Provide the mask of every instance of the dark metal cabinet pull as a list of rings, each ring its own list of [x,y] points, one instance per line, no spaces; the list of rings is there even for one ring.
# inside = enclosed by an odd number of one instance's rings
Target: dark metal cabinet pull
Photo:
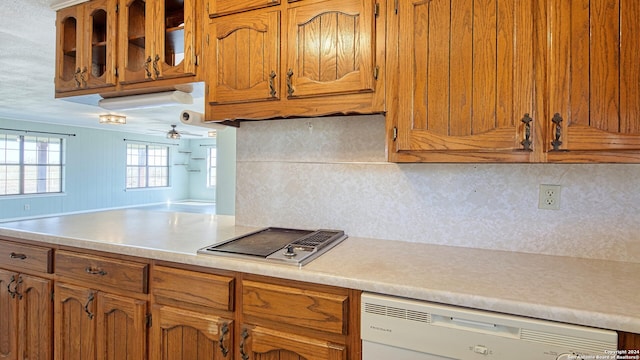
[[[562,123],[563,119],[559,113],[555,113],[552,119],[552,122],[556,125],[555,128],[555,139],[550,143],[553,147],[553,151],[559,151],[561,146],[563,142],[561,141],[562,133]]]
[[[92,291],[88,296],[87,301],[84,306],[84,310],[87,315],[88,315],[89,319],[93,319],[94,315],[89,309],[90,302],[91,303],[94,299],[94,294]]]
[[[74,73],[74,79],[76,83],[76,87],[80,87],[81,86],[81,82],[80,82],[79,78],[81,71],[80,67],[78,67],[76,71]]]
[[[23,296],[18,290],[19,285],[23,282],[23,280],[21,276],[19,276],[17,281],[14,287],[14,289],[12,297],[15,296],[17,296],[20,301],[23,297]]]
[[[271,71],[270,75],[269,76],[269,82],[270,96],[272,97],[276,97],[276,92],[274,80],[276,78],[276,74],[275,71]]]
[[[152,74],[149,69],[149,66],[152,61],[151,56],[149,56],[146,60],[144,65],[145,73],[146,71],[146,76],[147,78],[151,78]]]
[[[24,260],[28,257],[24,254],[16,253],[15,252],[11,252],[10,254],[10,258],[13,259],[17,259]]]
[[[521,120],[525,125],[525,137],[521,144],[523,146],[523,150],[530,151],[532,151],[531,146],[532,145],[531,138],[531,122],[534,120],[530,117],[529,113],[525,113],[523,118]]]
[[[242,359],[243,360],[248,360],[249,358],[248,354],[246,352],[245,347],[246,343],[245,342],[246,340],[249,336],[247,329],[245,328],[242,333],[241,336],[240,348],[240,352]]]
[[[153,62],[153,67],[156,78],[159,77],[160,73],[158,65],[159,59],[160,61],[160,56],[158,55],[157,54]]]
[[[225,335],[229,333],[229,328],[227,323],[224,323],[221,328],[221,333],[219,341],[219,347],[224,357],[227,357],[228,352],[229,354],[229,349],[225,347],[224,343],[225,339]]]
[[[7,286],[7,290],[11,297],[14,298],[15,298],[16,294],[16,292],[11,290],[11,286],[16,280],[15,276],[12,275],[10,279],[10,281]],[[17,285],[16,286],[17,288]]]
[[[107,272],[102,269],[98,268],[86,267],[85,270],[85,272],[91,275],[98,275],[103,276],[107,274]]]
[[[294,74],[292,69],[289,69],[287,73],[287,81],[288,95],[291,96],[293,95],[294,91],[292,83],[292,78],[293,74]]]

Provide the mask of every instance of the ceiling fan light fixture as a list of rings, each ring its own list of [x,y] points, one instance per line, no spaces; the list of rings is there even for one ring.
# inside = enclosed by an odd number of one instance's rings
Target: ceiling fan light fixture
[[[176,129],[176,125],[172,125],[171,124],[172,128],[166,135],[167,139],[178,140],[182,137],[181,136]]]
[[[99,123],[102,124],[110,124],[121,125],[126,124],[126,116],[121,115],[109,114],[102,114],[104,115],[99,115]]]

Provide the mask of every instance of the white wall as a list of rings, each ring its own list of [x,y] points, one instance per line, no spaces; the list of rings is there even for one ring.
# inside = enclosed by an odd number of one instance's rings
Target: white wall
[[[351,116],[313,119],[293,119],[262,122],[243,122],[237,133],[237,182],[236,221],[238,225],[344,229],[348,235],[353,236],[535,253],[640,262],[640,165],[532,164],[393,164],[385,162],[384,121],[383,116]],[[562,184],[561,210],[538,210],[538,188],[540,184]]]

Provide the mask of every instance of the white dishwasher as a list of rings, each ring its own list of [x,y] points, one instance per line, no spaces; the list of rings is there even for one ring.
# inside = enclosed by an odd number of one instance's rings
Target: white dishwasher
[[[498,360],[557,360],[614,359],[617,346],[617,333],[612,331],[514,316],[368,293],[363,293],[361,302],[361,332],[363,343],[363,360],[436,360],[440,359],[461,360],[493,359]]]

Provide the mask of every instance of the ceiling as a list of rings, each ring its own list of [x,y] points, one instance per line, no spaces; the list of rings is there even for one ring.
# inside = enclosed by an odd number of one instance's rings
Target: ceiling
[[[127,124],[122,126],[112,125],[102,125],[98,123],[98,115],[111,113],[95,105],[90,105],[54,98],[55,45],[56,41],[55,26],[55,11],[49,6],[57,0],[29,0],[9,1],[3,0],[0,4],[0,11],[3,15],[0,24],[0,118],[60,124],[146,134],[164,137],[172,124],[178,124],[177,129],[206,137],[208,128],[184,125],[179,121],[182,110],[204,111],[204,95],[194,96],[194,105],[168,106],[151,109],[110,112],[127,115]]]

